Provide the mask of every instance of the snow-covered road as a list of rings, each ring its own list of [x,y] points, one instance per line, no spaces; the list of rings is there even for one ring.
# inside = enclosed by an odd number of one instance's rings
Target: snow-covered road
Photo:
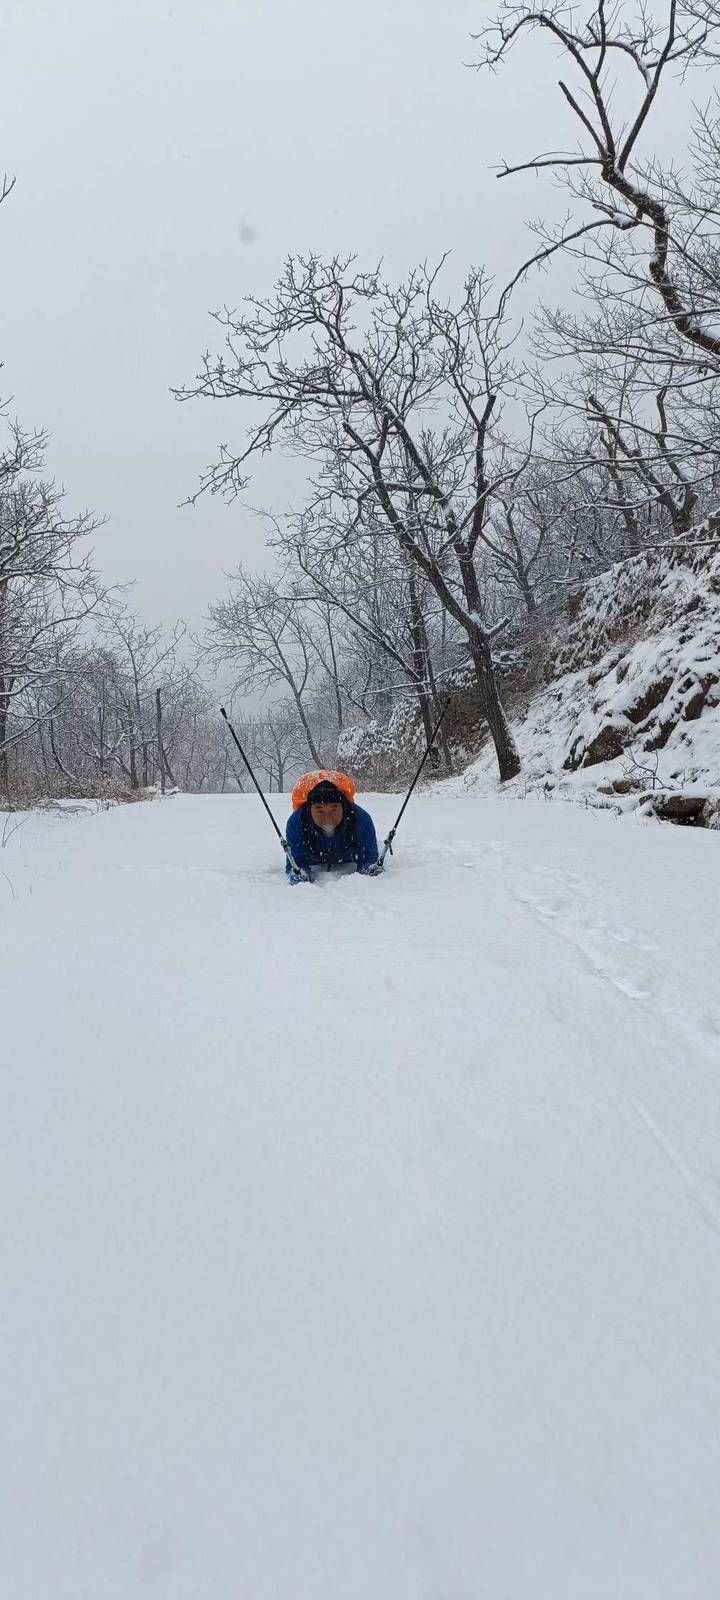
[[[383,879],[342,878],[288,890],[267,820],[253,797],[174,798],[85,817],[30,817],[0,852],[0,1229],[2,1233],[0,1569],[1,1600],[705,1600],[712,1600],[720,1571],[720,844],[717,835],[641,825],[558,805],[431,796],[413,801]],[[380,796],[367,802],[385,832],[398,800]]]

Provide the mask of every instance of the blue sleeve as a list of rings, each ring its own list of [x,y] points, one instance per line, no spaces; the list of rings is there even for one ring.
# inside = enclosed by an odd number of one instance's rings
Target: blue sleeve
[[[357,871],[365,872],[379,860],[379,853],[375,829],[371,816],[364,810],[356,805],[355,809],[356,815]]]
[[[296,865],[309,872],[311,865],[304,845],[300,813],[298,809],[291,814],[286,827],[286,838]],[[291,869],[286,857],[286,872],[290,877]]]

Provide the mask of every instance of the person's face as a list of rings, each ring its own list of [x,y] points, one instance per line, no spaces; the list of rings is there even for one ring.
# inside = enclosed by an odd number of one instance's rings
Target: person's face
[[[342,823],[343,815],[343,809],[342,804],[334,802],[311,803],[311,814],[314,824],[323,831],[333,831]]]

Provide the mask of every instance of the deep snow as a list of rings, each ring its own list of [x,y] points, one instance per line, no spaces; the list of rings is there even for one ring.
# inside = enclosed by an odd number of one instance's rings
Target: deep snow
[[[0,852],[0,1225],[2,1232],[0,1595],[9,1600],[461,1600],[710,1600],[720,1571],[720,1108],[720,845],[717,834],[652,826],[563,806],[435,795],[413,800],[383,879],[344,878],[288,889],[268,822],[255,797],[175,798],[89,816],[29,817]],[[388,796],[367,802],[384,833],[398,805]]]

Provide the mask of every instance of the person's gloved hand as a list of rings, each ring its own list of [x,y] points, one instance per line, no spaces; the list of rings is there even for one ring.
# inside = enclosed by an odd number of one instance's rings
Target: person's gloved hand
[[[293,886],[304,882],[308,883],[312,881],[310,875],[302,870],[297,870],[292,867],[287,874],[288,883]]]
[[[379,859],[378,861],[370,865],[360,869],[363,875],[372,876],[379,876],[384,870],[384,865]]]

